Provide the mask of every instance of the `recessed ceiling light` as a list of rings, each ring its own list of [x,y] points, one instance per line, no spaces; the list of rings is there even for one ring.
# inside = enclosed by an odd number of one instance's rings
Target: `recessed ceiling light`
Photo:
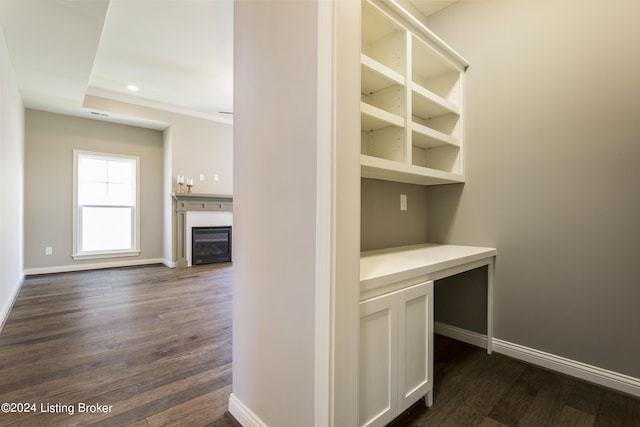
[[[127,89],[131,91],[135,91],[134,92],[139,90],[139,89],[136,85],[132,84],[130,84],[126,86]]]

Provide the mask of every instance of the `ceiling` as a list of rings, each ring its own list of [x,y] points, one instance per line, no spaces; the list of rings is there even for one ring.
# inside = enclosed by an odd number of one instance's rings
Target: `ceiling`
[[[97,118],[96,112],[83,108],[85,96],[89,95],[230,123],[233,107],[233,0],[0,0],[0,21],[19,88],[26,107],[68,114]],[[455,1],[412,0],[413,5],[427,16]],[[126,85],[136,85],[139,90],[133,93]]]

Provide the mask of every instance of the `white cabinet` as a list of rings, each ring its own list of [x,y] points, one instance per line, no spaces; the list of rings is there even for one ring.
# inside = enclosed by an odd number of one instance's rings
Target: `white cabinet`
[[[361,73],[361,173],[364,177],[427,185],[445,183],[464,182],[462,121],[463,117],[462,94],[464,72],[469,64],[404,10],[400,5],[391,0],[371,2],[367,0],[362,2]]]
[[[426,395],[428,407],[432,404],[433,377],[433,281],[428,281],[366,300],[360,302],[360,353],[359,376],[359,426],[385,426],[414,403]]]

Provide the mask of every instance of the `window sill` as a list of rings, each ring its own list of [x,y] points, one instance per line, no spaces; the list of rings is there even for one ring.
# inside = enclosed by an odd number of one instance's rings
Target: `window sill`
[[[72,258],[75,260],[100,259],[115,258],[126,257],[139,256],[141,252],[140,250],[131,250],[133,251],[111,252],[98,252],[82,254],[72,254]]]

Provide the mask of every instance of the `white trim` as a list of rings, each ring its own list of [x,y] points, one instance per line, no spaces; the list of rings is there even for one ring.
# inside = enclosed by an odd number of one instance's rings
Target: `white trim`
[[[170,268],[174,268],[176,267],[176,263],[177,262],[166,259],[163,259],[162,262],[166,267]]]
[[[231,392],[229,399],[229,404],[228,409],[230,414],[244,427],[267,427],[267,425],[245,405]]]
[[[95,87],[90,87],[87,91],[87,95],[111,101],[111,100],[123,103],[131,104],[135,107],[139,106],[160,111],[195,117],[231,125],[233,124],[233,116],[230,117],[213,114],[208,114],[201,111],[169,105],[155,101],[142,99],[137,97],[131,97],[111,90],[99,89]],[[171,125],[166,121],[146,119],[137,115],[136,119],[142,119],[146,123],[150,123],[155,126],[153,129],[163,130],[162,126],[167,127]],[[93,110],[100,110],[99,108],[84,107]],[[115,114],[111,111],[102,110],[107,112],[111,115]]]
[[[334,217],[333,210],[335,193],[333,189],[334,182],[333,159],[335,136],[334,62],[334,14],[335,10],[333,2],[322,2],[318,3],[317,78],[317,121],[316,217],[315,331],[314,388],[314,425],[318,427],[332,424],[332,346],[334,339],[332,324],[332,285],[333,280],[332,267],[332,257],[334,243]]]
[[[112,253],[115,256],[136,256],[135,252],[140,252],[141,238],[140,227],[140,200],[141,186],[140,182],[141,170],[141,164],[140,157],[125,154],[98,152],[75,149],[73,151],[73,185],[72,190],[73,196],[72,219],[73,228],[72,231],[72,256],[75,260],[101,258],[109,258]],[[133,189],[135,200],[134,205],[112,206],[115,207],[127,207],[132,209],[132,241],[133,247],[124,251],[114,251],[84,252],[80,251],[81,229],[80,207],[78,199],[78,176],[79,162],[81,157],[93,157],[101,160],[105,160],[109,161],[114,160],[121,161],[125,160],[133,164],[135,177],[135,181],[133,184]],[[87,207],[98,206],[94,204]]]
[[[23,275],[18,282],[14,287],[12,292],[0,311],[0,332],[2,331],[5,324],[16,300],[23,283],[24,277]]]
[[[71,255],[74,260],[99,259],[114,258],[135,256],[139,256],[141,252],[140,250],[128,250],[120,252],[100,252],[80,254],[73,254]]]
[[[625,393],[640,397],[640,379],[573,360],[502,340],[493,339],[493,348],[494,351],[526,362],[591,382],[609,388]]]
[[[436,321],[434,324],[434,333],[449,337],[472,345],[486,349],[488,341],[487,335],[482,334]]]
[[[121,267],[137,266],[153,264],[162,264],[166,265],[166,260],[162,258],[154,258],[152,259],[145,259],[126,261],[122,260],[118,261],[98,263],[92,263],[57,266],[50,267],[34,268],[24,269],[24,275],[34,275],[56,273],[81,271],[90,270],[110,268]]]

